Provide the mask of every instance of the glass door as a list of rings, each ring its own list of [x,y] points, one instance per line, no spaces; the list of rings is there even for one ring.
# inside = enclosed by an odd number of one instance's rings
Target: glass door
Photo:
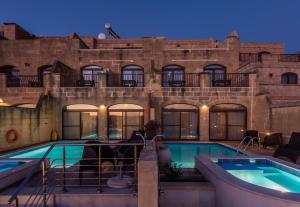
[[[212,112],[210,116],[210,139],[215,140],[225,140],[227,136],[226,135],[226,112]]]
[[[143,127],[143,111],[128,111],[124,110],[126,111],[110,111],[109,114],[109,119],[108,128],[109,126],[108,133],[108,137],[111,139],[129,139],[131,136],[133,131],[141,130]]]
[[[81,139],[95,139],[98,137],[97,122],[98,124],[97,117],[97,112],[81,112]]]
[[[98,113],[96,112],[91,112],[69,111],[63,111],[63,139],[96,139],[98,136]]]
[[[199,115],[197,111],[171,110],[170,111],[166,110],[164,112],[163,110],[162,125],[162,130],[164,135],[164,139],[173,139],[190,140],[194,140],[198,138],[198,117]]]
[[[241,140],[241,139],[244,135],[244,133],[246,129],[245,125],[246,121],[246,117],[245,112],[241,111],[242,112],[228,112],[228,119],[227,123],[228,127],[228,138],[231,140]]]

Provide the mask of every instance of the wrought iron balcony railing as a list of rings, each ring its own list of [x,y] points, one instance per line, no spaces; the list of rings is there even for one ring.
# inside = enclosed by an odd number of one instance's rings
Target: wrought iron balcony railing
[[[43,81],[38,77],[40,76],[34,75],[20,75],[16,76],[8,75],[6,77],[6,86],[9,87],[43,87]]]
[[[201,76],[206,75],[208,79],[208,86],[213,87],[248,87],[249,85],[249,74],[243,73],[213,73],[215,74],[209,73],[188,73],[174,74],[176,73],[170,74],[164,74],[163,72],[162,77],[162,86],[165,87],[200,87],[201,81]]]

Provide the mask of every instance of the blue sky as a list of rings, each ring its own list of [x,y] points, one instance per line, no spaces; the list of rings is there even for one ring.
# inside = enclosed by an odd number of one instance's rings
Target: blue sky
[[[286,52],[289,53],[300,51],[300,0],[151,0],[153,1],[145,0],[1,0],[0,11],[0,22],[15,22],[19,24],[29,31],[37,35],[48,35],[53,36],[64,35],[68,35],[74,31],[81,35],[92,35],[96,36],[99,32],[103,32],[105,23],[110,22],[115,30],[123,37],[128,38],[135,38],[149,36],[164,36],[170,39],[206,39],[211,37],[215,39],[222,40],[233,30],[237,30],[242,41],[277,42],[284,42],[286,45]]]

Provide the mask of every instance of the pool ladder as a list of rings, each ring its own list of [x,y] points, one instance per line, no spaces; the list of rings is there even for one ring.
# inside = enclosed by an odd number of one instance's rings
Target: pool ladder
[[[246,151],[250,145],[251,143],[253,147],[254,144],[254,141],[252,140],[256,139],[256,137],[246,136],[245,136],[237,146],[236,149],[237,152],[242,151]],[[250,140],[245,144],[244,144],[247,138],[248,139]]]

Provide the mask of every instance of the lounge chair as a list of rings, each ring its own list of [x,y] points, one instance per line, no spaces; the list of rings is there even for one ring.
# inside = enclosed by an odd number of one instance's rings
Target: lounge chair
[[[252,138],[254,144],[255,141],[259,146],[259,134],[257,130],[246,130],[244,138],[244,144],[246,144],[247,145]]]
[[[263,143],[263,148],[265,149],[269,146],[280,146],[278,147],[282,146],[282,133],[273,133],[273,134],[265,136]]]
[[[296,163],[297,161],[298,156],[300,156],[300,132],[293,132],[290,139],[288,144],[278,148],[276,150],[274,153],[274,157],[280,157],[280,156],[289,158],[292,162]]]
[[[99,146],[93,145],[95,146],[85,146],[83,152],[82,159],[80,160],[79,173],[80,185],[82,184],[82,180],[83,172],[86,171],[91,170],[97,172],[98,176],[100,176],[99,173]],[[112,163],[113,167],[115,167],[114,156],[113,150],[108,146],[101,146],[101,157],[100,164],[101,166],[103,162],[108,162]],[[87,141],[86,144],[101,144],[101,142],[97,141]]]

